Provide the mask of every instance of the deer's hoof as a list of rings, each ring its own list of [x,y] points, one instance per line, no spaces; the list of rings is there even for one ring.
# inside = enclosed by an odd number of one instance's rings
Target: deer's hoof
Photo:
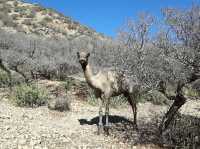
[[[106,135],[107,135],[108,137],[109,133],[110,126],[105,126],[104,129]]]

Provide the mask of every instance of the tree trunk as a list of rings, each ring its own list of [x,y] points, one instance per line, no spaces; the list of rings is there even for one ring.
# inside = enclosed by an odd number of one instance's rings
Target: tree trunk
[[[182,95],[178,95],[180,94],[176,95],[174,103],[172,105],[168,111],[164,116],[160,125],[159,128],[160,133],[161,133],[167,129],[170,123],[174,118],[174,117],[177,113],[178,111],[186,101],[186,98],[181,94]]]
[[[174,102],[171,107],[170,107],[168,111],[164,116],[160,125],[159,128],[160,133],[162,134],[162,132],[166,130],[170,124],[171,122],[174,118],[178,111],[182,106],[183,105],[185,104],[186,100],[187,99],[183,96],[182,91],[182,89],[184,85],[185,84],[179,81],[178,83],[176,92],[177,92],[176,96],[171,96],[167,95],[165,91],[167,90],[165,89],[161,91],[164,91],[164,95],[170,100],[174,99]]]

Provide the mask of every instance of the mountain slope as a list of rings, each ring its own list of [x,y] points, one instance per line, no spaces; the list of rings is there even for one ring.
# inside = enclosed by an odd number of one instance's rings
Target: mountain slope
[[[14,32],[18,31],[19,32],[24,32],[28,34],[32,33],[38,35],[48,37],[58,38],[62,37],[66,38],[71,39],[81,36],[88,36],[93,38],[102,39],[107,38],[102,34],[98,33],[92,29],[80,24],[79,22],[73,20],[69,17],[67,17],[51,9],[45,8],[42,7],[37,4],[31,4],[16,0],[0,0],[0,28],[1,28],[8,31]]]

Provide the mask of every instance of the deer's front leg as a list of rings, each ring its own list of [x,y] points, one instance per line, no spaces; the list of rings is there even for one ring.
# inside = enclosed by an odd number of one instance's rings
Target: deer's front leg
[[[105,108],[105,115],[106,119],[105,130],[106,134],[109,135],[109,130],[110,126],[109,121],[109,110],[110,98],[106,98],[105,102],[106,101],[105,105],[106,103]]]
[[[98,131],[98,135],[102,134],[103,132],[103,120],[102,122],[103,116],[103,110],[102,112],[103,104],[103,100],[100,98],[98,98],[99,106],[99,118]]]
[[[105,132],[108,136],[109,134],[109,130],[110,126],[109,121],[109,111],[110,99],[111,95],[110,97],[111,92],[108,88],[105,93],[104,91],[103,97],[102,95],[102,98],[105,102],[105,115],[106,121],[104,129],[105,127]]]

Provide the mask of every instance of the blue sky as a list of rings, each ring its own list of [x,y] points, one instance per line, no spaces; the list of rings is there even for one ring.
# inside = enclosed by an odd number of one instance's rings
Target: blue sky
[[[168,7],[182,8],[186,8],[191,6],[193,2],[200,4],[200,0],[25,0],[26,2],[37,3],[45,7],[52,8],[62,13],[67,16],[69,16],[75,20],[94,29],[98,32],[104,33],[106,35],[114,37],[116,34],[119,27],[124,23],[126,19],[131,17],[135,19],[139,12],[148,12],[159,18],[162,16],[160,12],[161,8]]]

